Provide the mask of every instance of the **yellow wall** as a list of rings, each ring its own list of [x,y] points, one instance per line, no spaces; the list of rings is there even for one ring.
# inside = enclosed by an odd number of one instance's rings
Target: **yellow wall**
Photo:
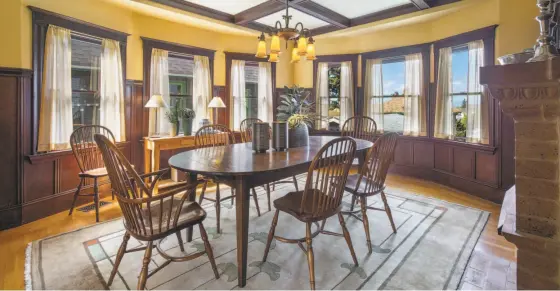
[[[127,79],[142,80],[142,36],[216,50],[214,69],[214,81],[216,85],[225,85],[225,51],[253,53],[256,45],[256,37],[233,35],[206,30],[137,13],[122,6],[99,0],[2,0],[0,12],[0,37],[3,41],[0,56],[0,67],[31,68],[31,13],[26,6],[30,5],[131,34],[128,40],[127,51]],[[388,28],[374,28],[390,24],[393,19],[381,24],[372,24],[361,27],[374,27],[366,32],[349,36],[319,37],[316,45],[318,55],[356,53],[366,52],[429,42],[495,24],[499,25],[496,38],[496,56],[520,51],[533,45],[538,35],[538,24],[534,19],[538,12],[534,0],[464,0],[435,10],[441,14],[420,22]],[[313,83],[312,63],[308,61],[291,65],[289,61],[289,53],[284,53],[280,59],[277,71],[277,87],[294,84],[311,88]],[[434,12],[426,11],[396,18],[398,20],[429,15]]]
[[[27,6],[33,6],[130,34],[127,45],[127,79],[142,80],[143,76],[142,47],[141,36],[183,44],[216,50],[214,65],[214,85],[225,85],[225,55],[223,51],[253,53],[256,46],[256,37],[225,34],[189,26],[137,13],[124,7],[99,0],[2,0],[0,12],[0,37],[8,41],[3,43],[2,53],[0,53],[0,67],[32,68],[31,43],[31,13]],[[278,64],[277,77],[277,86],[291,85],[292,80],[291,67],[287,59]]]
[[[526,48],[532,47],[539,33],[538,24],[534,19],[538,14],[535,0],[464,0],[456,4],[450,5],[453,9],[442,7],[452,11],[429,21],[411,24],[388,29],[381,29],[371,32],[348,37],[324,38],[317,39],[316,47],[318,55],[322,55],[360,53],[431,42],[466,32],[493,25],[499,24],[496,36],[496,57],[511,53],[518,52]],[[294,84],[307,88],[313,86],[313,69],[311,61],[294,64]],[[361,76],[357,79],[361,81]],[[361,82],[357,85],[361,86]]]

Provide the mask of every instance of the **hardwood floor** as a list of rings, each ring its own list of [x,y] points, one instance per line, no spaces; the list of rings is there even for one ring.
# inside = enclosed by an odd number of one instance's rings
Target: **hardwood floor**
[[[492,289],[515,288],[515,265],[516,257],[515,246],[497,234],[498,218],[501,206],[448,187],[431,182],[403,176],[390,175],[387,180],[388,186],[405,190],[425,196],[431,197],[484,210],[491,213],[489,220],[475,248],[463,280],[463,289]],[[43,238],[77,229],[95,223],[95,216],[92,212],[86,213],[75,211],[71,217],[67,212],[62,212],[46,218],[12,229],[0,232],[0,289],[24,289],[24,281],[25,248],[29,242]],[[117,203],[100,208],[100,220],[104,221],[119,217],[121,213]]]

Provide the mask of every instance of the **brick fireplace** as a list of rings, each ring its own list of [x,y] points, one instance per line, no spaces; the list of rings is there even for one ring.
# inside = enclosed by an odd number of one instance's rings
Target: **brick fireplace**
[[[517,246],[517,283],[519,289],[560,289],[560,219],[560,160],[559,153],[560,133],[560,57],[551,61],[500,66],[492,66],[481,69],[481,82],[498,102],[503,113],[513,117],[515,125],[515,212],[510,213],[510,223],[506,222],[502,230],[506,239]]]

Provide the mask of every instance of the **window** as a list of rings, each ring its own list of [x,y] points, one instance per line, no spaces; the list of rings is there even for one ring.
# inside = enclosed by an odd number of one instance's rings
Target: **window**
[[[258,118],[258,94],[259,72],[259,68],[257,63],[252,63],[246,62],[244,70],[245,70],[245,98],[246,114],[246,118]]]
[[[383,122],[385,131],[402,133],[404,126],[404,98],[405,76],[405,65],[404,58],[399,58],[395,59],[385,60],[382,63],[382,71],[383,93],[383,100],[382,104],[383,108]]]
[[[328,130],[339,131],[341,126],[340,121],[340,85],[341,64],[329,64],[328,79]]]
[[[452,65],[452,93],[451,91],[453,119],[452,118],[455,139],[464,141],[466,137],[468,112],[467,111],[467,96],[469,93],[467,88],[468,60],[468,46],[460,46],[462,47],[453,48],[451,61]],[[476,93],[480,95],[480,92]]]
[[[193,57],[189,56],[170,53],[168,59],[169,81],[169,86],[170,106],[175,106],[178,108],[193,108],[193,72],[194,64]],[[178,129],[179,133],[183,133],[183,126],[179,126]],[[183,122],[182,117],[179,123]]]
[[[84,125],[96,125],[100,124],[100,110],[99,85],[100,69],[99,62],[101,55],[101,42],[72,35],[71,42],[71,66],[72,110],[73,130]]]

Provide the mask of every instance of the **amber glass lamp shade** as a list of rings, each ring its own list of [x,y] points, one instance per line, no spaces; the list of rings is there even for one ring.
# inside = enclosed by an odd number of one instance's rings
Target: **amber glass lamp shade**
[[[307,49],[307,57],[306,55],[307,60],[315,60],[317,59],[316,54],[314,42],[313,38],[310,37],[308,42]]]
[[[263,32],[259,38],[259,40],[257,48],[257,52],[255,56],[258,58],[265,58],[267,57],[266,48],[266,43],[264,35],[264,33]]]
[[[280,61],[278,59],[278,54],[274,53],[271,53],[269,57],[268,62],[276,62]]]
[[[292,50],[291,61],[291,63],[298,63],[301,57],[298,52],[298,49],[296,45]]]
[[[280,39],[278,35],[272,35],[271,41],[270,52],[273,53],[280,54],[281,49],[280,46]]]
[[[304,36],[300,36],[298,40],[298,54],[301,56],[305,56],[307,53],[307,40]]]

